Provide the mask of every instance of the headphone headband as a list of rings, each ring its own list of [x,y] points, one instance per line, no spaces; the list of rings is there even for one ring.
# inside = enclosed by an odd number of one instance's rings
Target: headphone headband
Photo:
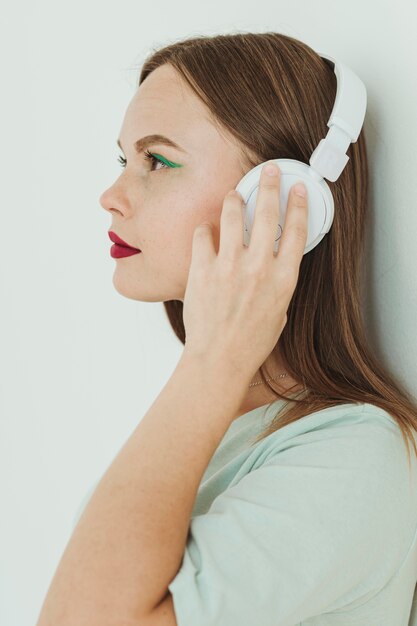
[[[333,109],[327,124],[329,130],[325,138],[321,140],[311,155],[309,162],[312,169],[316,171],[319,176],[333,182],[338,179],[349,159],[346,153],[350,144],[357,141],[365,116],[367,104],[367,95],[365,85],[357,75],[347,66],[332,57],[319,53],[322,59],[331,61],[337,80],[337,91]]]
[[[316,247],[332,226],[334,215],[334,200],[331,188],[325,179],[332,182],[337,181],[350,158],[346,154],[350,144],[357,141],[364,121],[367,103],[366,86],[352,70],[332,57],[318,53],[324,63],[333,69],[337,79],[337,91],[332,111],[327,124],[329,129],[325,138],[321,139],[311,156],[308,163],[293,159],[279,158],[273,159],[281,169],[280,186],[280,215],[273,252],[278,252],[279,241],[285,222],[290,189],[297,181],[303,181],[308,191],[308,233],[304,254]],[[248,245],[255,215],[255,210],[261,173],[264,163],[259,163],[245,174],[236,187],[243,199],[245,206],[244,245]]]

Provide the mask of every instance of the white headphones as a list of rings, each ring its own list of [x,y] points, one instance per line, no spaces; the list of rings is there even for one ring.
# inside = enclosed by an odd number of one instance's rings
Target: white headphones
[[[333,182],[339,178],[349,159],[346,153],[350,144],[356,142],[363,124],[367,105],[367,95],[365,85],[350,68],[328,56],[320,54],[323,59],[327,59],[333,64],[337,80],[337,91],[334,106],[327,125],[329,130],[325,138],[321,140],[309,159],[309,164],[293,159],[272,159],[281,169],[280,188],[280,216],[274,248],[274,253],[278,251],[279,241],[284,225],[289,192],[293,185],[300,180],[307,186],[308,198],[308,234],[304,254],[318,245],[332,225],[334,214],[334,202],[331,190],[324,177]],[[244,235],[244,245],[249,245],[250,235],[253,223],[257,194],[261,172],[264,163],[260,163],[245,174],[238,184],[236,188],[243,198],[245,204]]]

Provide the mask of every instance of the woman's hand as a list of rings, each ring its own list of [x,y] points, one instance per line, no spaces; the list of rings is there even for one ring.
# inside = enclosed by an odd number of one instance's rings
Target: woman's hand
[[[287,310],[296,286],[307,238],[308,222],[308,199],[296,194],[293,186],[290,190],[284,228],[276,256],[273,250],[279,220],[280,170],[276,164],[272,164],[276,174],[270,176],[262,169],[256,204],[253,227],[248,248],[243,243],[243,198],[234,189],[225,196],[221,215],[219,251],[216,255],[210,224],[204,223],[197,226],[194,232],[192,247],[192,256],[183,306],[183,318],[186,335],[185,353],[196,355],[207,361],[226,361],[250,380],[272,351],[278,340],[287,321]]]

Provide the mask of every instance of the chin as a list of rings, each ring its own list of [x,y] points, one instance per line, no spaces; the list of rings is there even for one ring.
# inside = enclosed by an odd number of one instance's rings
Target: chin
[[[116,271],[113,276],[113,286],[119,294],[129,299],[144,302],[162,302],[170,300],[180,299],[183,300],[184,295],[184,291],[178,295],[174,295],[171,289],[162,290],[154,285],[149,286],[147,285],[138,283],[138,280],[128,276],[122,276]]]

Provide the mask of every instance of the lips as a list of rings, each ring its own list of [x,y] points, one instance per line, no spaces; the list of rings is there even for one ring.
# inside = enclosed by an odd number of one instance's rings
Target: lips
[[[117,244],[113,244],[110,249],[110,253],[113,258],[122,258],[131,256],[141,254],[141,250],[135,249],[130,247],[124,246]]]
[[[110,240],[114,243],[119,245],[136,251],[140,251],[141,250],[137,248],[132,246],[120,238],[116,233],[112,231],[108,231],[108,233]]]

